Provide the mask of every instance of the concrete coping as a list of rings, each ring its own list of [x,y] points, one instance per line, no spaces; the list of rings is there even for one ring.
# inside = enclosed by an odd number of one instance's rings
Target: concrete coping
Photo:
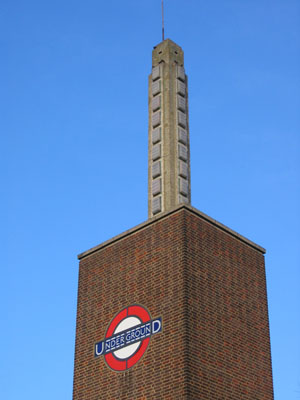
[[[123,239],[129,235],[141,230],[154,223],[160,220],[168,217],[173,214],[178,212],[183,209],[187,210],[213,225],[230,235],[236,238],[258,251],[264,254],[267,253],[265,249],[241,235],[219,222],[210,217],[204,213],[193,207],[186,204],[182,204],[170,210],[153,217],[142,223],[94,247],[86,251],[79,254],[78,259],[80,260],[118,241]]]

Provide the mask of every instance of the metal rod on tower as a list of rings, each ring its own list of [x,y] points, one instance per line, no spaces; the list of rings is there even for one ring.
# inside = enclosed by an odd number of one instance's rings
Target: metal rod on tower
[[[164,4],[163,0],[162,1],[162,39],[164,42]]]

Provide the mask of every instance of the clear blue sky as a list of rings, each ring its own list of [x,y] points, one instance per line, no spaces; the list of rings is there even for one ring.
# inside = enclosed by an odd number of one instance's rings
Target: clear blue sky
[[[97,1],[59,0],[2,0],[0,4],[0,51],[1,216],[1,317],[0,398],[7,400],[71,400],[72,387],[78,269],[77,254],[147,219],[147,77],[150,72],[152,47],[161,41],[160,0]],[[266,262],[275,396],[276,400],[300,400],[299,244],[300,240],[299,216],[300,46],[300,0],[166,0],[166,35],[184,48],[189,85],[192,185],[192,205],[267,249]]]

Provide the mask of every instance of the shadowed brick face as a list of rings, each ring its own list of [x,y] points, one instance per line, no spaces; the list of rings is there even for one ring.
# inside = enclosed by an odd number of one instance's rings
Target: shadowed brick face
[[[216,225],[188,207],[184,206],[155,220],[151,220],[128,233],[81,256],[79,279],[75,364],[73,400],[154,400],[167,399],[224,400],[273,400],[266,289],[263,251]],[[125,307],[135,303],[143,305],[150,311],[152,318],[163,317],[163,331],[151,338],[148,348],[142,359],[131,369],[124,373],[118,373],[108,369],[103,357],[94,358],[94,344],[104,338],[108,324],[116,314]]]

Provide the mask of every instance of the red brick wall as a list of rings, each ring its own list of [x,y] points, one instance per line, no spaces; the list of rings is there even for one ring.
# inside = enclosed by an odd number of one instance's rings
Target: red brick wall
[[[263,254],[249,245],[221,230],[186,208],[177,211],[148,224],[141,229],[117,240],[80,260],[74,383],[74,400],[97,400],[101,399],[140,400],[180,399],[223,400],[230,399],[261,400],[273,398],[270,360],[269,337]],[[108,369],[103,357],[94,358],[94,343],[103,339],[108,325],[117,312],[134,303],[143,305],[150,311],[152,318],[163,317],[163,331],[151,338],[148,348],[142,359],[132,369],[122,374]]]
[[[188,330],[190,334],[188,342],[189,368],[188,376],[189,388],[189,399],[226,399],[269,400],[273,398],[267,302],[264,261],[263,254],[250,246],[186,211],[185,216],[186,247],[185,258],[187,267],[186,276],[186,292],[188,296]]]

